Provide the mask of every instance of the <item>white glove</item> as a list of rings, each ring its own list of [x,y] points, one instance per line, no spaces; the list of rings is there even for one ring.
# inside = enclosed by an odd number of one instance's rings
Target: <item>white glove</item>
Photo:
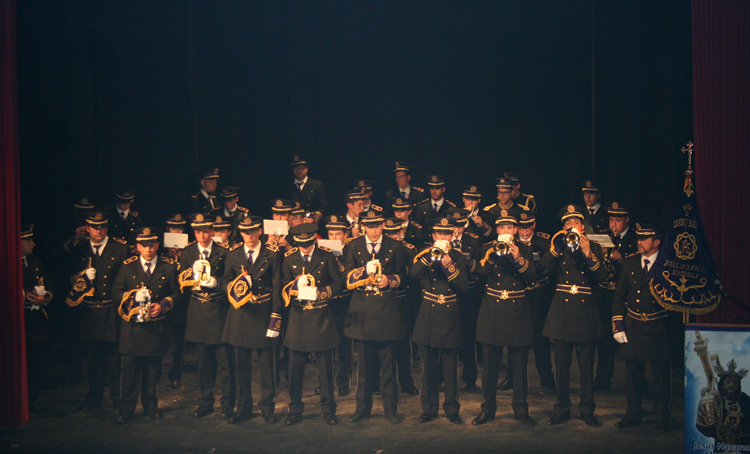
[[[266,337],[271,338],[275,338],[279,336],[279,332],[277,331],[272,330],[268,329],[267,332]]]
[[[44,285],[36,285],[35,288],[36,294],[41,297],[45,296],[47,293]]]
[[[613,335],[615,341],[621,344],[629,342],[628,341],[625,332],[618,332]]]
[[[217,286],[217,282],[216,278],[212,276],[208,281],[207,283],[203,284],[201,284],[202,287],[209,288],[214,288]]]
[[[196,261],[193,265],[192,267],[194,276],[197,276],[204,271],[205,267],[206,266],[202,263],[198,261]]]
[[[443,251],[448,251],[451,246],[450,242],[446,240],[439,240],[435,241],[434,246],[442,250]]]
[[[32,305],[30,309],[30,311],[39,310],[40,308],[40,306],[36,305]]]
[[[376,273],[377,271],[377,264],[379,264],[380,263],[378,259],[374,259],[376,260],[370,260],[366,265],[366,272],[368,275],[372,275]]]
[[[96,275],[96,269],[92,267],[87,269],[84,272],[89,281],[93,281],[95,279]]]
[[[297,288],[300,289],[308,287],[308,279],[303,277],[302,277],[298,279],[297,280]]]
[[[143,288],[143,289],[138,290],[135,295],[135,302],[139,303],[144,302],[146,301],[149,295],[149,293],[148,289]]]

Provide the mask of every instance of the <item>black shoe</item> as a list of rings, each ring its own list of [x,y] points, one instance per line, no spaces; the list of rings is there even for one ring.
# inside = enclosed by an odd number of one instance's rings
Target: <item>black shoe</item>
[[[319,385],[314,391],[314,395],[316,395],[316,396],[321,394],[321,388]]]
[[[220,419],[223,420],[228,420],[229,418],[233,416],[233,410],[231,409],[222,409],[220,415]]]
[[[459,414],[452,414],[447,416],[449,421],[454,424],[462,424],[462,419]]]
[[[129,423],[133,421],[134,417],[132,414],[120,414],[116,420],[116,424],[120,424],[120,425]]]
[[[273,413],[269,413],[267,414],[263,414],[263,418],[266,423],[269,424],[275,424],[279,421],[278,420],[277,416]]]
[[[592,427],[598,427],[601,425],[598,421],[595,416],[591,415],[589,416],[581,417],[585,424]]]
[[[350,388],[348,385],[346,386],[339,387],[338,395],[342,397],[347,396],[350,394]]]
[[[194,411],[193,416],[195,418],[201,418],[210,414],[214,412],[214,408],[212,407],[202,407],[200,406]]]
[[[415,386],[411,385],[410,386],[402,387],[401,392],[412,396],[416,396],[420,394],[419,390],[415,387]]]
[[[509,390],[513,388],[513,384],[512,381],[507,378],[506,378],[498,385],[497,390],[502,391],[504,391]]]
[[[350,419],[350,422],[355,423],[362,421],[362,420],[370,417],[370,411],[364,410],[357,410],[352,416]]]
[[[623,429],[638,426],[641,424],[641,420],[628,416],[625,416],[623,419],[616,423],[615,422],[615,426],[616,426]]]
[[[480,425],[484,424],[489,421],[495,419],[495,416],[484,412],[482,412],[472,421],[471,425]]]
[[[327,414],[323,415],[324,422],[328,425],[336,425],[340,422],[339,417],[334,414]]]
[[[611,388],[611,384],[608,382],[601,382],[599,383],[595,382],[593,388],[594,392],[609,391]]]
[[[438,417],[438,413],[424,413],[416,420],[420,423],[426,423],[431,421],[437,418]]]
[[[569,411],[567,411],[561,414],[557,414],[551,417],[548,422],[549,425],[555,425],[560,424],[567,421],[571,419],[571,415]]]
[[[402,421],[401,417],[395,412],[390,412],[385,414],[386,419],[393,424],[400,424]]]
[[[229,417],[228,422],[228,423],[232,424],[236,424],[252,418],[252,411],[241,411],[243,412],[239,412],[235,413]]]
[[[175,390],[180,389],[182,385],[181,386],[181,381],[176,380],[172,380],[170,384],[170,387]]]
[[[41,414],[46,412],[46,408],[40,406],[37,402],[33,401],[28,404],[29,413],[34,414]]]
[[[527,414],[522,414],[514,416],[516,417],[514,418],[519,421],[523,424],[527,426],[536,426],[536,422]]]
[[[302,415],[297,413],[289,413],[286,419],[286,425],[290,426],[299,423],[302,419]]]

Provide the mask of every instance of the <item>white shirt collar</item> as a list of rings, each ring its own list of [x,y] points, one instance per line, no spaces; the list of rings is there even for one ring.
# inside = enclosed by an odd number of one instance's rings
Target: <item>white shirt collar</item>
[[[378,240],[374,241],[372,241],[367,237],[365,235],[365,239],[368,246],[372,243],[374,243],[377,245],[376,247],[382,244],[383,238],[383,236],[382,233]]]
[[[654,254],[648,257],[641,255],[641,267],[645,266],[644,265],[644,261],[647,259],[649,260],[649,264],[648,267],[649,271],[655,262],[658,256],[658,249]]]
[[[260,248],[261,243],[258,243],[258,244],[252,251],[253,260],[254,262],[257,258],[259,254]],[[250,250],[246,244],[243,245],[245,254],[246,258]]]
[[[100,255],[106,246],[108,241],[108,236],[105,236],[105,237],[100,244],[99,251],[99,253]],[[90,244],[92,251],[96,252],[96,249],[94,248],[94,244],[90,239]]]
[[[304,187],[304,183],[305,185],[309,177],[305,176],[304,179],[300,180],[299,180],[295,178],[295,184],[302,184]]]
[[[350,224],[354,224],[358,222],[359,217],[355,218],[350,217],[348,213],[346,216],[346,218]]]
[[[626,227],[619,235],[620,238],[623,238],[624,236],[628,231],[629,230],[629,226],[626,225]]]
[[[598,210],[601,206],[601,204],[602,203],[598,202],[594,205],[589,207],[587,206],[586,208],[589,212],[590,213],[592,209],[594,210],[594,214],[596,214]]]
[[[402,189],[403,188],[398,188],[399,193],[403,192],[407,198],[409,197],[411,189],[411,186],[407,186],[406,188]]]
[[[430,202],[434,209],[434,207],[436,203],[438,207],[438,211],[440,209],[445,199],[443,198],[445,197],[440,197],[442,198],[437,201],[431,199]]]
[[[204,251],[207,251],[209,256],[211,255],[212,247],[214,243],[212,239],[211,242],[208,247],[204,248],[198,243],[196,243],[200,254],[203,255]]]
[[[301,248],[299,249],[300,253],[303,258],[307,255],[311,257],[313,254],[315,250],[316,245],[313,245],[312,249],[307,253],[303,252]]]
[[[121,210],[118,206],[117,209],[118,214],[122,217],[124,213],[124,217],[126,217],[128,216],[130,211],[129,209],[126,211]]]
[[[154,268],[155,270],[156,261],[157,257],[155,255],[154,258],[150,261],[148,261],[143,258],[143,256],[140,256],[140,261],[143,269],[145,270],[146,268],[146,263],[151,263],[150,270],[153,274]]]

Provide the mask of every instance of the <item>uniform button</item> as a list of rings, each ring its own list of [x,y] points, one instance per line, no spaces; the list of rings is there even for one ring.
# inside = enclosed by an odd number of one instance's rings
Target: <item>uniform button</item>
[[[636,302],[640,302],[640,300],[638,299],[636,299]]]
[[[570,300],[566,299],[565,298],[565,302],[568,302]]]
[[[640,290],[638,290],[637,293],[640,293]]]

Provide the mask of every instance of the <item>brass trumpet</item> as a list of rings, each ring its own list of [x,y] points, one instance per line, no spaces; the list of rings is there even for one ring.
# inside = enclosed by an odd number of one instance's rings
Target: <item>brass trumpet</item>
[[[448,241],[446,251],[437,246],[433,246],[430,250],[430,258],[432,262],[437,262],[442,260],[443,256],[451,250],[451,246]]]
[[[572,251],[576,251],[578,249],[580,242],[580,235],[576,230],[572,230],[564,235],[564,240],[566,244]]]
[[[377,294],[381,293],[379,288],[379,284],[382,278],[382,265],[379,261],[375,261],[376,272],[368,277],[367,283],[364,288],[365,291]]]
[[[501,256],[506,256],[510,254],[510,247],[513,243],[513,240],[511,240],[507,242],[505,241],[498,241],[494,246],[494,250],[497,255],[503,257]]]
[[[203,270],[194,277],[195,283],[192,289],[195,291],[199,291],[203,288],[201,286],[208,283],[211,278],[211,266],[208,260],[203,259],[199,259],[194,263],[199,263],[203,265]]]
[[[136,317],[136,323],[142,323],[148,321],[150,318],[150,313],[152,302],[151,297],[151,293],[149,290],[145,301],[139,302],[139,311]],[[144,284],[142,284],[142,288],[146,288]]]

